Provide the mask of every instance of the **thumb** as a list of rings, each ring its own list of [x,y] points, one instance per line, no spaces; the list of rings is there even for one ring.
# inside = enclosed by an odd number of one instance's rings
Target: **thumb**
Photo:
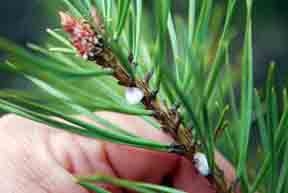
[[[27,193],[35,192],[40,193],[88,193],[87,191],[73,182],[73,176],[68,173],[64,168],[59,165],[57,161],[52,158],[49,148],[46,143],[48,140],[48,128],[43,125],[12,115],[1,117],[0,126],[0,139],[1,137],[0,150],[1,154],[0,159],[0,169],[1,173],[0,178],[0,192]]]

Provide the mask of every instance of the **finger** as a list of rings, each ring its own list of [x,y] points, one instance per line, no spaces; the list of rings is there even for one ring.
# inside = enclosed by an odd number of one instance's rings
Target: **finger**
[[[144,138],[153,140],[168,144],[173,142],[173,139],[162,131],[158,129],[154,128],[148,123],[142,119],[138,117],[121,114],[117,113],[107,112],[97,112],[97,116],[98,115],[108,120],[116,125],[118,125],[123,129],[135,135],[140,136]]]
[[[108,175],[115,176],[105,158],[103,144],[100,142],[54,129],[38,123],[12,115],[8,115],[1,119],[1,127],[5,132],[0,133],[4,135],[1,139],[8,140],[2,143],[14,148],[7,148],[2,152],[8,160],[4,162],[4,166],[9,163],[13,164],[16,168],[8,169],[6,173],[11,174],[11,182],[15,180],[18,186],[24,186],[28,190],[31,185],[42,189],[47,193],[57,192],[62,193],[70,192],[75,193],[88,193],[85,189],[81,187],[73,180],[75,178],[70,174],[77,175],[90,175],[99,172]],[[121,192],[120,189],[107,185],[100,184],[101,186],[113,192]],[[13,188],[14,184],[10,183],[10,188]],[[21,179],[17,180],[20,175]]]
[[[146,150],[139,149],[133,148],[126,146],[118,146],[114,144],[107,144],[106,148],[107,150],[107,154],[109,158],[111,165],[117,175],[120,177],[132,180],[149,182],[154,183],[161,183],[163,177],[168,176],[177,165],[177,160],[180,159],[176,156],[171,154],[154,152]]]
[[[101,174],[106,175],[115,176],[115,174],[111,168],[104,149],[102,141],[92,140],[85,137],[73,135],[68,133],[62,132],[57,132],[52,134],[50,138],[51,150],[53,152],[55,158],[65,170],[74,175],[90,175]],[[108,184],[96,184],[99,186],[114,193],[120,193],[121,190]]]
[[[107,155],[111,164],[111,166],[117,175],[121,177],[133,180],[143,181],[156,183],[160,183],[164,176],[168,175],[177,165],[179,157],[173,154],[166,153],[162,153],[146,150],[138,148],[132,148],[127,146],[121,145],[117,145],[109,143],[106,143],[105,148],[106,146]],[[147,123],[141,119],[132,116],[122,115],[114,113],[98,113],[98,115],[104,117],[110,121],[121,126],[124,129],[136,135],[141,136],[147,139],[150,139],[164,143],[170,143],[174,141],[167,135],[163,133],[163,132],[152,127]]]
[[[218,165],[220,170],[224,171],[224,177],[227,184],[233,184],[235,182],[236,176],[235,170],[229,161],[224,158],[219,152],[216,152],[215,155],[215,160],[217,164]]]
[[[15,192],[20,193],[37,192],[50,193],[55,192],[64,193],[68,192],[73,193],[88,193],[87,191],[76,184],[71,175],[63,170],[56,161],[52,159],[46,144],[46,134],[47,127],[43,125],[13,115],[9,115],[1,118],[0,130],[1,144],[6,144],[0,146],[1,155],[6,155],[4,156],[0,156],[0,168],[1,172],[0,179],[1,183],[0,192]],[[46,130],[40,130],[45,128]]]
[[[215,193],[215,191],[211,185],[205,177],[200,175],[196,170],[194,166],[191,161],[186,159],[187,158],[181,158],[179,166],[175,171],[173,177],[173,185],[175,188],[180,189],[186,192],[193,193]]]

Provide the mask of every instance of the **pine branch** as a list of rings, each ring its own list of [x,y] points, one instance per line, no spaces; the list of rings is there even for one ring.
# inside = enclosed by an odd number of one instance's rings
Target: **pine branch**
[[[88,60],[94,62],[105,69],[112,69],[114,78],[117,79],[119,84],[126,87],[132,87],[140,89],[143,93],[143,97],[141,101],[147,110],[153,111],[152,115],[158,122],[161,126],[162,130],[171,136],[175,140],[177,148],[173,149],[171,153],[183,155],[193,162],[193,157],[198,150],[198,146],[197,141],[190,128],[185,128],[182,122],[180,113],[178,111],[178,106],[170,109],[157,98],[158,90],[155,91],[150,89],[149,84],[152,74],[147,74],[145,80],[142,80],[131,76],[123,67],[129,65],[132,67],[137,64],[133,63],[134,59],[132,54],[128,57],[128,64],[122,64],[117,56],[109,46],[108,42],[102,37],[105,37],[102,24],[94,28],[85,21],[80,21],[65,13],[61,12],[60,14],[61,18],[61,22],[64,29],[70,36],[71,42],[78,51],[79,55]],[[228,185],[225,182],[223,175],[215,176],[209,175],[208,179],[212,185],[216,188],[218,192],[227,192]],[[101,20],[98,17],[97,21]],[[86,44],[81,43],[86,41]]]
[[[71,41],[78,50],[79,55],[90,61],[92,61],[106,69],[112,69],[115,79],[117,79],[119,84],[126,87],[135,87],[141,90],[144,94],[143,98],[141,101],[147,110],[153,111],[153,116],[160,124],[163,130],[171,135],[177,142],[185,147],[185,152],[180,152],[188,155],[191,157],[196,151],[196,144],[193,139],[190,129],[185,129],[181,123],[180,113],[178,113],[177,108],[170,109],[162,103],[159,100],[157,96],[158,91],[152,91],[149,87],[149,81],[151,78],[151,74],[147,75],[145,80],[130,77],[130,74],[122,67],[124,66],[113,52],[107,43],[102,37],[106,36],[99,31],[100,26],[95,26],[99,29],[94,29],[88,24],[77,20],[71,16],[64,13],[60,13],[63,27],[66,32],[70,34]],[[76,37],[78,36],[74,32],[76,28],[79,30],[79,34],[90,34],[87,36]],[[130,66],[133,66],[133,57],[131,54],[128,60]],[[78,42],[87,42],[87,45],[78,46]]]

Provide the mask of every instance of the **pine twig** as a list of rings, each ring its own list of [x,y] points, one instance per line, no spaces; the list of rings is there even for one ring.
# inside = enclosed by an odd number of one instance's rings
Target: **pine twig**
[[[164,132],[168,133],[176,142],[170,152],[182,155],[193,161],[193,155],[197,152],[198,146],[197,141],[190,128],[185,128],[181,122],[181,118],[180,114],[176,108],[169,109],[158,99],[157,95],[158,91],[151,90],[149,86],[149,80],[153,74],[152,72],[143,80],[131,77],[129,73],[125,70],[124,66],[113,52],[111,48],[109,48],[103,37],[104,33],[103,27],[100,25],[96,26],[96,29],[84,21],[79,21],[67,14],[60,12],[61,22],[65,32],[69,34],[73,45],[78,50],[78,54],[87,60],[95,62],[96,64],[105,68],[112,69],[114,73],[114,78],[117,79],[119,84],[126,87],[135,87],[141,90],[144,94],[142,101],[141,101],[147,110],[151,110],[154,112],[153,116],[159,123]],[[207,178],[219,193],[227,192],[227,186],[222,177],[218,178],[210,174]],[[133,54],[128,59],[129,65],[133,65]]]

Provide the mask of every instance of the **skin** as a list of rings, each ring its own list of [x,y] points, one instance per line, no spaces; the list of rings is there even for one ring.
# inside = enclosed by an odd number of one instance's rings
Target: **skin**
[[[73,175],[91,175],[96,173],[100,173],[135,180],[161,184],[164,178],[169,178],[174,187],[192,193],[214,193],[205,177],[199,175],[191,162],[179,156],[172,154],[156,152],[119,145],[109,143],[74,135],[37,123],[12,115],[6,115],[0,119],[0,150],[1,154],[0,159],[0,192],[13,193],[89,193],[86,190],[76,184],[73,180]],[[156,130],[140,119],[130,116],[101,112],[99,115],[108,119],[112,122],[119,124],[124,128],[138,135],[165,143],[171,143],[172,139],[160,131]],[[216,159],[221,168],[225,170],[226,180],[230,183],[234,177],[234,173],[233,169],[227,161],[216,152]],[[115,193],[124,193],[122,189],[103,184],[100,185]]]

